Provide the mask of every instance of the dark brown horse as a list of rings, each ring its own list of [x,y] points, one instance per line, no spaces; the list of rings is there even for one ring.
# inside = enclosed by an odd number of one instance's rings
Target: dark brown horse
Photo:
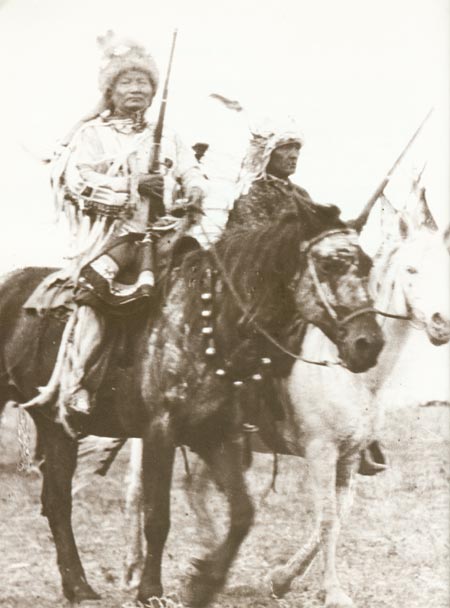
[[[242,425],[246,417],[245,408],[233,393],[242,382],[258,382],[268,365],[273,375],[287,375],[294,360],[290,351],[299,352],[299,320],[318,325],[337,346],[343,362],[353,372],[363,372],[374,365],[384,342],[372,312],[366,284],[371,264],[357,244],[355,234],[336,221],[328,224],[286,220],[267,228],[224,235],[213,250],[187,253],[182,264],[161,283],[158,297],[138,319],[111,321],[104,347],[110,350],[108,365],[96,381],[96,409],[83,423],[82,433],[102,436],[143,437],[143,475],[147,555],[138,594],[140,600],[162,595],[161,559],[170,524],[169,507],[172,469],[175,447],[182,444],[190,446],[209,466],[213,479],[224,492],[229,503],[230,521],[226,539],[197,565],[188,590],[188,604],[204,607],[224,582],[229,567],[252,523],[253,508],[244,483]],[[23,310],[21,305],[51,269],[27,268],[9,275],[0,287],[1,374],[0,378],[1,400],[25,401],[34,396],[37,386],[45,385],[52,371],[64,323],[52,316],[40,317]],[[79,601],[98,597],[86,580],[71,527],[71,486],[77,458],[77,441],[65,434],[53,407],[30,409],[44,445],[42,512],[48,519],[56,547],[64,594],[69,600]]]

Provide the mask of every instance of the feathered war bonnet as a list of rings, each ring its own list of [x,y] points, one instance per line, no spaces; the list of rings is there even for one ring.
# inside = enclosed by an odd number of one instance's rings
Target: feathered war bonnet
[[[303,144],[303,136],[293,118],[288,118],[286,122],[276,124],[272,121],[266,119],[256,126],[250,126],[251,138],[247,152],[242,162],[239,180],[239,194],[246,194],[254,181],[265,176],[267,166],[270,160],[272,152],[279,147],[288,144],[293,143],[298,144],[300,148]]]
[[[159,81],[159,74],[154,60],[142,45],[130,39],[123,38],[119,38],[110,30],[103,36],[98,36],[97,41],[103,53],[99,71],[99,88],[105,100],[115,81],[119,75],[125,71],[134,69],[139,70],[147,74],[156,93]]]

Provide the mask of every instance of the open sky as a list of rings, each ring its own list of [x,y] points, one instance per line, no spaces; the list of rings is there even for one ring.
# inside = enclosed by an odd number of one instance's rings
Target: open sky
[[[392,197],[398,206],[407,195],[411,169],[428,161],[424,176],[431,208],[442,228],[447,225],[449,216],[449,4],[447,0],[229,0],[221,3],[216,0],[0,0],[0,114],[2,121],[0,144],[0,188],[2,195],[0,234],[2,249],[0,271],[29,263],[39,264],[56,263],[64,251],[65,234],[52,224],[52,198],[48,183],[48,168],[39,160],[49,155],[55,143],[97,100],[97,70],[100,57],[95,38],[110,28],[121,34],[140,39],[154,55],[163,73],[174,27],[180,31],[172,77],[168,120],[192,143],[201,140],[210,142],[225,174],[239,157],[248,134],[247,117],[293,115],[306,137],[295,180],[309,191],[315,200],[339,204],[345,217],[356,215],[385,174],[431,106],[436,110],[393,182]],[[247,111],[246,116],[230,112],[207,98],[212,91],[240,101]]]

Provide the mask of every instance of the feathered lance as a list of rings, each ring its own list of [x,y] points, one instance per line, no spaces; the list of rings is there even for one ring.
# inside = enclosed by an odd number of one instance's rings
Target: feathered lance
[[[359,216],[355,219],[347,222],[347,226],[354,228],[357,232],[361,232],[366,223],[370,213],[374,205],[378,199],[383,193],[389,182],[394,172],[403,159],[405,155],[414,142],[432,113],[434,108],[431,108],[396,160],[363,209]]]
[[[151,160],[149,167],[149,174],[160,174],[160,152],[168,94],[169,82],[175,47],[177,35],[177,30],[174,30],[168,67],[165,81],[159,113],[158,120],[155,127],[153,139],[153,144]],[[163,216],[165,213],[163,198],[152,195],[149,197],[148,218],[148,225],[150,228],[157,218]]]

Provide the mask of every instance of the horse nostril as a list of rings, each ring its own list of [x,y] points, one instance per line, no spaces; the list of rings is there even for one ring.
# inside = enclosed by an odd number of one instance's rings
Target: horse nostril
[[[360,352],[364,352],[368,350],[370,346],[370,342],[365,338],[361,337],[355,340],[355,348]]]
[[[442,325],[444,324],[444,320],[441,314],[439,313],[434,313],[431,318],[432,322],[437,325]]]

